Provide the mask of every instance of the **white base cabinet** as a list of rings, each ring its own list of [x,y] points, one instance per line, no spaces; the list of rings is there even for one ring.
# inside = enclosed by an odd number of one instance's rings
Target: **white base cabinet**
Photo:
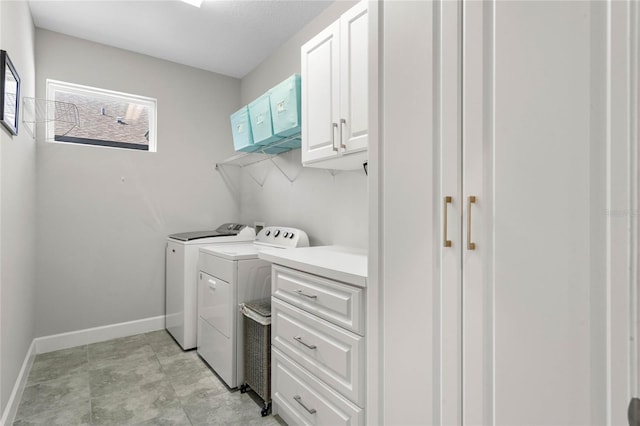
[[[282,353],[275,347],[272,351],[272,393],[273,413],[278,415],[290,425],[317,425],[348,426],[364,425],[364,410],[343,397]]]
[[[273,413],[279,415],[290,424],[339,425],[364,425],[365,381],[364,289],[347,284],[277,265],[272,265],[272,385]]]

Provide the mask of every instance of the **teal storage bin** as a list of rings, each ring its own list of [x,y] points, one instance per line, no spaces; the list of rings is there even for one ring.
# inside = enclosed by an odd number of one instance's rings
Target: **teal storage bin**
[[[269,93],[266,93],[248,105],[249,115],[253,137],[254,144],[263,145],[269,145],[281,139],[280,137],[274,136],[271,111],[269,99]]]
[[[260,148],[260,146],[253,144],[253,138],[252,131],[249,119],[248,107],[245,106],[241,109],[230,116],[234,146],[236,151],[249,152],[253,152]]]
[[[273,125],[273,132],[276,136],[284,138],[300,134],[301,130],[301,78],[299,74],[294,74],[270,90],[270,102]],[[291,148],[300,148],[300,139],[297,138],[282,145]]]

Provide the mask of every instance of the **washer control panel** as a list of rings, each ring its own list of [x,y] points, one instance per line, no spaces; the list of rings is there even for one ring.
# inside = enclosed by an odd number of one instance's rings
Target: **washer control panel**
[[[263,228],[256,237],[255,243],[260,244],[284,248],[307,247],[309,246],[309,240],[307,234],[303,231],[299,229],[279,226],[269,226]]]

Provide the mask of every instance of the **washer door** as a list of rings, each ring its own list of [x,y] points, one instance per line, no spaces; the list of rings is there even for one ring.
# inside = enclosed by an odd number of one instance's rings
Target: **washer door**
[[[198,310],[200,318],[216,329],[227,338],[231,338],[231,329],[233,322],[234,308],[236,304],[233,296],[234,294],[231,284],[206,273],[200,272],[199,294],[198,301],[199,308]]]

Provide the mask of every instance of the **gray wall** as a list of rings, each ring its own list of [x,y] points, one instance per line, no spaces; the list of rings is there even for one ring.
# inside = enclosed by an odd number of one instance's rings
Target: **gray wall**
[[[35,160],[35,144],[20,122],[17,136],[12,136],[2,127],[0,131],[0,241],[1,251],[0,274],[0,413],[3,412],[34,335],[34,312],[35,278],[34,258],[35,246],[35,199],[36,195]],[[7,51],[21,79],[21,96],[35,97],[34,29],[27,2],[0,2],[0,48]]]
[[[343,172],[333,175],[326,170],[300,167],[300,149],[280,156],[274,160],[288,173],[290,178],[297,177],[292,183],[269,161],[245,167],[242,174],[242,189],[241,220],[246,222],[263,221],[268,225],[282,225],[298,227],[309,233],[312,245],[338,244],[363,248],[367,247],[368,208],[367,203],[367,178],[363,171]],[[250,73],[242,79],[241,91],[243,104],[247,104],[272,87],[292,74],[301,72],[300,46],[334,21],[357,2],[351,1],[336,1]],[[251,174],[264,186],[257,185]]]
[[[240,80],[38,29],[36,33],[37,91],[39,97],[45,97],[45,80],[48,78],[158,98],[158,153],[151,153],[109,148],[38,142],[37,166],[38,170],[37,220],[38,226],[37,268],[38,290],[36,301],[36,335],[41,336],[163,315],[164,311],[164,240],[171,233],[213,228],[223,222],[237,220],[239,209],[237,194],[233,193],[214,169],[214,163],[233,154],[228,115],[239,108]]]

